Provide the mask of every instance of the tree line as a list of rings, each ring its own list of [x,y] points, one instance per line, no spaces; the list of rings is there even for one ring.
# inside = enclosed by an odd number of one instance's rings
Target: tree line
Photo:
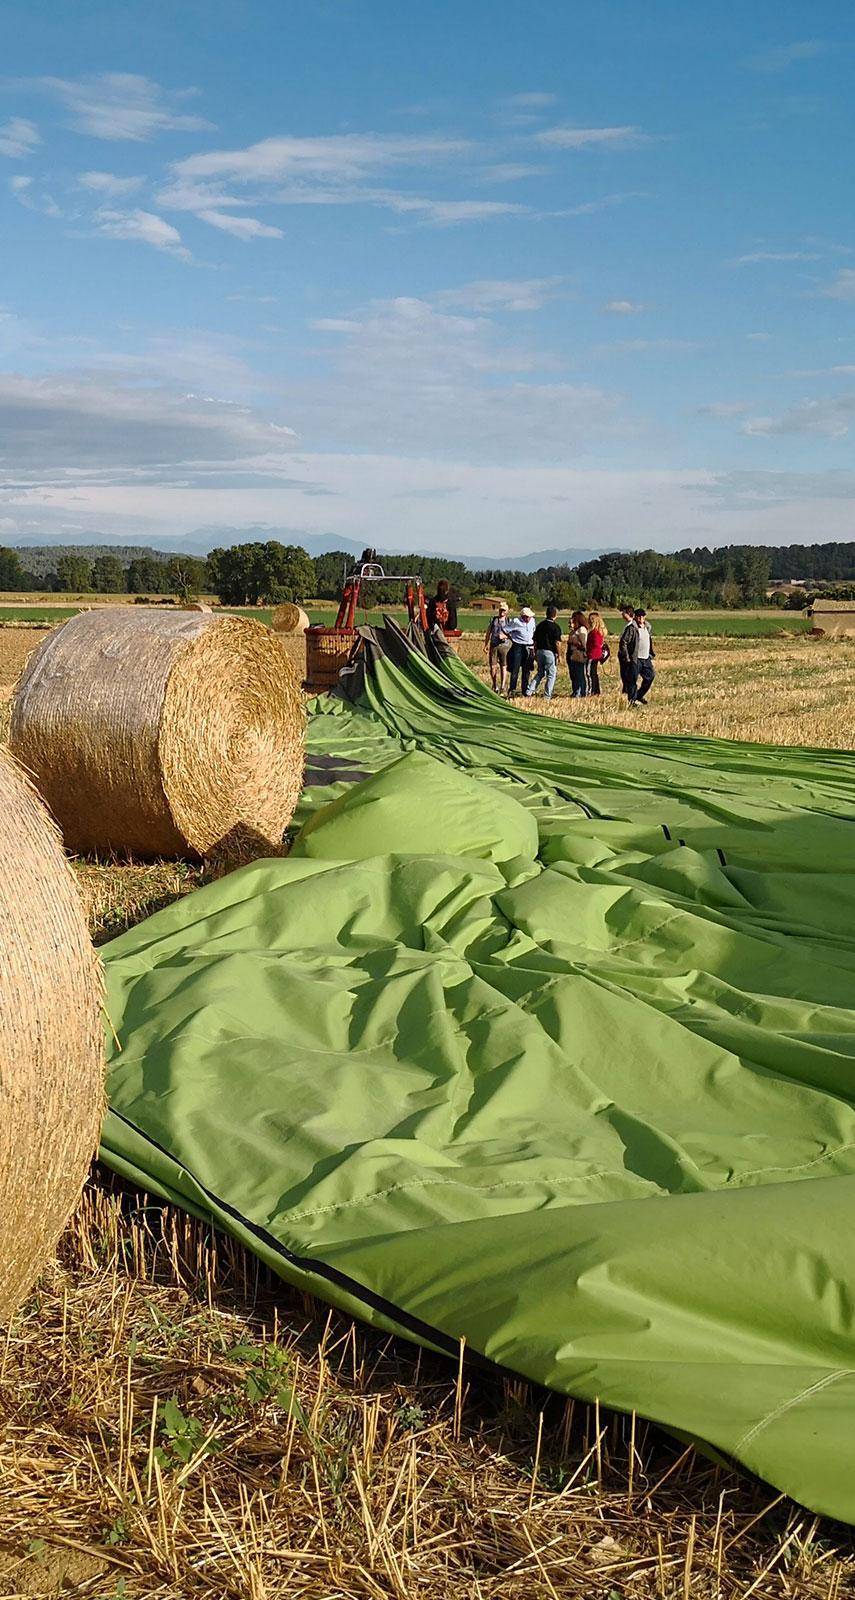
[[[514,604],[542,605],[553,601],[566,610],[588,602],[613,607],[625,601],[677,608],[754,606],[765,601],[771,578],[799,578],[846,596],[855,580],[855,546],[855,542],[808,546],[695,548],[666,555],[652,550],[610,553],[582,563],[549,566],[530,572],[498,566],[473,571],[457,560],[414,553],[381,556],[386,572],[421,576],[430,593],[441,578],[447,578],[461,605],[481,594],[505,595]],[[177,554],[166,559],[142,554],[125,564],[110,550],[93,557],[82,551],[63,551],[50,574],[28,572],[17,550],[0,548],[0,590],[21,592],[38,589],[69,593],[126,593],[188,599],[208,592],[230,606],[252,606],[312,598],[337,602],[345,574],[355,566],[353,555],[341,550],[311,558],[303,547],[269,540],[216,548],[206,558]],[[367,604],[386,605],[401,600],[400,583],[373,583],[363,596]],[[788,598],[793,605],[808,604],[810,593],[799,592]],[[769,597],[781,605],[789,602],[785,595]]]

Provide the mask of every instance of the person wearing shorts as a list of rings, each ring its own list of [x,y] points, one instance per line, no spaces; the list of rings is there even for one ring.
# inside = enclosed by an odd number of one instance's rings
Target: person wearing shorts
[[[512,642],[505,629],[509,615],[509,608],[506,602],[502,602],[490,622],[485,635],[484,648],[487,653],[493,691],[505,694],[508,682],[508,657]]]

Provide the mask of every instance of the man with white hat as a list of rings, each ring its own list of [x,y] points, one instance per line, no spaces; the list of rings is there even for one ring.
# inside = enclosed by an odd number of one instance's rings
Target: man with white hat
[[[517,693],[517,686],[521,675],[521,691],[524,696],[527,692],[533,657],[533,641],[535,626],[534,612],[528,606],[522,606],[518,616],[511,619],[505,626],[505,631],[511,642],[508,660],[509,676],[508,698],[514,698]]]

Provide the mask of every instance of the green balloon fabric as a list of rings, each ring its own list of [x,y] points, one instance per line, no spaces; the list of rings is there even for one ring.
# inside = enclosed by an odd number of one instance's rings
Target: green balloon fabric
[[[855,759],[846,753],[664,738],[531,715],[498,702],[454,659],[436,666],[414,650],[403,660],[372,660],[358,704],[316,702],[309,727],[310,819],[288,858],[250,865],[167,907],[105,949],[111,1054],[102,1158],[122,1175],[231,1231],[285,1278],[372,1322],[452,1353],[459,1345],[556,1390],[640,1413],[727,1454],[816,1511],[855,1522],[855,1260],[850,1239],[855,1177]]]
[[[426,754],[416,751],[404,755],[323,808],[307,821],[292,849],[292,857],[356,861],[377,855],[379,842],[384,853],[465,855],[500,862],[518,856],[534,858],[538,848],[538,829],[533,816],[509,793],[474,786],[470,778]]]

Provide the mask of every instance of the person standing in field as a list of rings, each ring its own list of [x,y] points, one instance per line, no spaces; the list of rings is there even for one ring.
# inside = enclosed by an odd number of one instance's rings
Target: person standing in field
[[[638,631],[637,672],[635,693],[630,702],[644,706],[647,702],[647,697],[655,676],[653,661],[655,654],[653,646],[652,633],[644,607],[640,607],[633,613]]]
[[[506,692],[508,680],[508,657],[512,642],[506,631],[509,614],[508,604],[502,601],[487,627],[484,643],[484,648],[487,653],[493,691],[503,694]]]
[[[600,664],[609,658],[609,648],[606,643],[607,628],[600,614],[593,610],[588,617],[588,628],[586,646],[588,682],[588,691],[591,696],[599,697],[601,693],[599,674]]]
[[[535,627],[533,641],[537,671],[536,676],[526,691],[528,697],[533,697],[541,683],[545,681],[545,697],[551,700],[556,682],[559,645],[562,635],[562,629],[556,620],[558,607],[551,603],[546,609],[545,617]]]
[[[587,672],[587,639],[588,631],[585,614],[577,610],[571,615],[571,630],[568,641],[567,659],[573,698],[585,697],[588,691]]]
[[[621,679],[622,691],[630,704],[634,704],[638,680],[638,642],[639,632],[635,617],[634,607],[625,603],[621,608],[621,616],[624,624],[618,646],[618,661]]]
[[[428,629],[457,632],[457,605],[448,580],[443,579],[438,582],[435,596],[431,597],[427,603]]]
[[[516,697],[518,683],[521,677],[522,694],[527,694],[533,654],[533,640],[535,624],[534,614],[530,608],[525,606],[520,609],[519,615],[507,622],[506,631],[511,642],[508,659],[509,675],[508,698]]]

